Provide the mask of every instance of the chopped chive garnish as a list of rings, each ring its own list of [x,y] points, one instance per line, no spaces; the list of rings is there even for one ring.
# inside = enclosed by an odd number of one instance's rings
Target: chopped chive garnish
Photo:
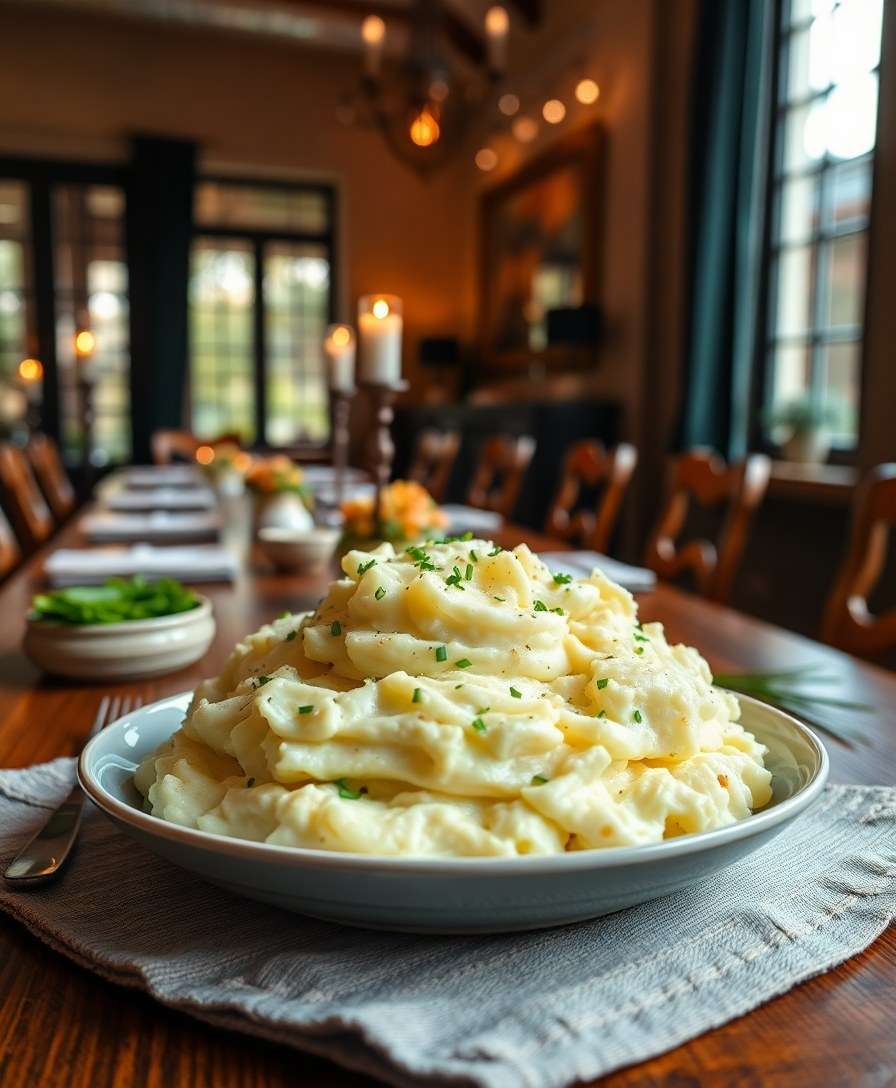
[[[486,724],[482,720],[482,719],[478,717],[473,720],[471,724],[473,729],[479,732],[485,732],[487,728]]]
[[[472,563],[467,563],[465,571],[465,580],[469,582],[472,578],[474,568]]]
[[[455,662],[456,667],[463,669],[471,667],[472,663],[468,658],[462,658]]]
[[[509,690],[512,697],[518,699],[522,699],[522,694],[519,690],[512,686],[511,686]]]
[[[496,545],[494,549],[487,554],[491,557],[495,556],[501,553],[504,549],[500,545]]]
[[[549,781],[546,777],[540,774],[537,774],[532,777],[531,781],[531,785],[536,786],[545,784]]]
[[[632,716],[632,720],[636,723],[640,724],[642,721],[642,717],[641,713],[638,709],[634,709]]]
[[[254,776],[247,779],[246,787],[251,789],[254,785],[256,780]]]
[[[534,603],[534,611],[539,612],[546,612],[547,608],[545,604],[540,600],[536,600]]]
[[[553,578],[554,582],[559,585],[564,585],[570,583],[572,580],[572,576],[565,573],[554,573]]]
[[[261,687],[271,681],[271,677],[266,675],[261,675],[256,678],[255,685],[256,689]]]
[[[598,719],[602,719],[606,718],[607,715],[605,710],[601,710],[596,716]]]
[[[276,619],[283,619],[288,618],[292,615],[287,609],[278,615]]]
[[[435,660],[438,662],[443,662],[447,660],[447,647],[443,645],[435,648]]]
[[[490,710],[490,706],[483,707],[477,708],[476,713],[479,716],[486,714]]]
[[[422,691],[419,687],[414,689],[412,697],[412,703],[418,703],[422,701]]]
[[[376,559],[372,557],[369,561],[359,564],[357,572],[359,576],[364,574],[368,570],[372,568],[376,563]]]
[[[500,596],[494,596],[493,599],[499,602],[503,603],[507,600],[506,599]]]
[[[377,601],[381,600],[386,594],[386,590],[383,586],[379,586],[375,592],[374,596]]]
[[[479,558],[477,553],[474,549],[470,551],[470,556],[473,562],[478,562]]]
[[[314,705],[303,705],[298,708],[298,712],[303,715],[310,714],[314,711]]]
[[[634,649],[635,654],[639,655],[643,654],[644,650],[644,646],[639,646]]]
[[[552,612],[562,616],[564,613],[562,608],[558,606],[550,610]]]
[[[286,635],[285,641],[291,641],[295,639],[297,632],[293,630]]]
[[[599,690],[602,690],[606,688],[609,682],[609,678],[600,678],[596,680],[596,685]]]
[[[458,537],[456,538],[460,541],[468,541],[473,539],[473,533],[470,529]]]
[[[341,622],[337,621],[333,621],[330,627],[330,631],[331,635],[335,637],[340,635],[342,632]]]
[[[633,636],[634,640],[641,642],[647,642],[649,641],[648,637],[636,631]]]
[[[335,779],[333,784],[337,786],[339,798],[355,800],[360,799],[361,795],[361,791],[352,790],[347,784],[345,778]]]

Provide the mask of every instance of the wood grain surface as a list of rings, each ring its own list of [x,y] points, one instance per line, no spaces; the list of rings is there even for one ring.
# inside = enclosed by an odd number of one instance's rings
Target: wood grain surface
[[[158,1005],[142,994],[113,986],[46,948],[20,925],[0,915],[0,1085],[4,1088],[206,1088],[275,1088],[298,1085],[360,1085],[370,1081],[302,1053],[210,1027]],[[892,927],[869,950],[754,1011],[664,1055],[604,1078],[600,1083],[613,1086],[772,1085],[881,1087],[896,1084],[896,939]],[[861,722],[869,741],[853,748],[828,740],[833,781],[867,783],[896,782],[896,676],[808,640],[663,586],[641,597],[642,618],[664,621],[670,638],[698,645],[719,672],[823,662],[841,697],[873,704],[878,709]],[[18,650],[30,595],[40,584],[45,549],[0,589],[0,767],[16,767],[78,752],[99,702],[100,687],[59,683],[42,678]],[[120,691],[137,691],[146,702],[192,687],[200,677],[215,673],[238,638],[279,612],[314,607],[326,580],[276,575],[252,556],[235,584],[208,586],[219,628],[209,655],[197,666],[157,680],[121,686]],[[534,548],[557,550],[558,544],[529,531],[509,528],[498,537],[506,547],[525,539]],[[49,547],[83,543],[76,520]]]

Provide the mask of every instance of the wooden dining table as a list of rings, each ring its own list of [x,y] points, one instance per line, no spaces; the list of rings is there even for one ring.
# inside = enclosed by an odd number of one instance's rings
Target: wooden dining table
[[[9,917],[0,914],[0,1085],[4,1088],[58,1088],[206,1088],[272,1088],[289,1085],[360,1085],[371,1081],[322,1059],[209,1025],[162,1006],[140,992],[114,986],[49,949]],[[604,1077],[602,1086],[685,1086],[702,1084],[823,1086],[860,1085],[875,1088],[896,1083],[896,933],[892,927],[864,952],[749,1013],[660,1056]],[[201,677],[216,673],[238,639],[282,611],[314,608],[328,578],[277,574],[247,548],[243,570],[234,583],[202,587],[214,604],[218,632],[208,655],[195,666],[161,678],[116,686],[53,681],[40,675],[19,649],[30,596],[43,585],[42,562],[50,550],[85,544],[78,517],[0,589],[0,767],[18,767],[78,753],[105,691],[138,694],[145,703],[193,687]],[[824,668],[838,697],[870,704],[874,709],[842,724],[860,726],[865,739],[850,745],[826,737],[833,782],[893,784],[896,779],[896,675],[789,632],[661,584],[639,598],[642,618],[664,622],[669,639],[699,646],[716,671],[760,670],[813,664]],[[561,545],[527,529],[507,525],[497,538],[505,547],[525,542],[537,550],[558,550]]]

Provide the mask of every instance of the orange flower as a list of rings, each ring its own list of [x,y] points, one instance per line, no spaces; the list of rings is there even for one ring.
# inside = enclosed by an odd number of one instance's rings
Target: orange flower
[[[302,469],[285,455],[279,454],[266,458],[256,459],[246,473],[246,483],[253,490],[266,494],[284,491],[292,491],[301,492],[305,489]]]
[[[448,519],[425,489],[416,481],[396,480],[384,488],[381,495],[380,518],[379,525],[374,524],[374,497],[354,498],[343,503],[342,508],[346,534],[362,539],[415,540],[430,531],[444,528],[448,523]]]

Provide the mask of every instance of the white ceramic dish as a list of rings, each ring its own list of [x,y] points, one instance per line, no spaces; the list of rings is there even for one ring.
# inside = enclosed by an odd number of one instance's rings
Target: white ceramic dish
[[[334,556],[341,532],[334,528],[316,527],[308,530],[299,530],[269,526],[258,529],[257,537],[260,549],[278,570],[296,573],[322,570]]]
[[[211,604],[207,598],[200,596],[200,606],[188,611],[154,618],[106,624],[73,625],[28,619],[23,644],[23,651],[39,668],[52,675],[81,679],[104,680],[121,680],[142,678],[169,673],[193,663],[206,652],[214,636],[215,624]]]
[[[180,827],[145,813],[131,777],[136,765],[179,726],[191,697],[186,693],[143,708],[111,725],[88,744],[79,761],[79,778],[89,797],[126,831],[155,852],[196,875],[237,894],[310,915],[346,924],[404,931],[450,933],[498,932],[546,927],[591,918],[656,898],[702,881],[769,841],[818,797],[828,775],[828,758],[817,736],[789,715],[742,696],[743,721],[769,748],[768,765],[773,773],[773,800],[764,810],[733,826],[650,845],[535,857],[488,859],[426,859],[375,857],[280,847],[229,838]],[[769,865],[782,864],[782,859],[770,854]]]

